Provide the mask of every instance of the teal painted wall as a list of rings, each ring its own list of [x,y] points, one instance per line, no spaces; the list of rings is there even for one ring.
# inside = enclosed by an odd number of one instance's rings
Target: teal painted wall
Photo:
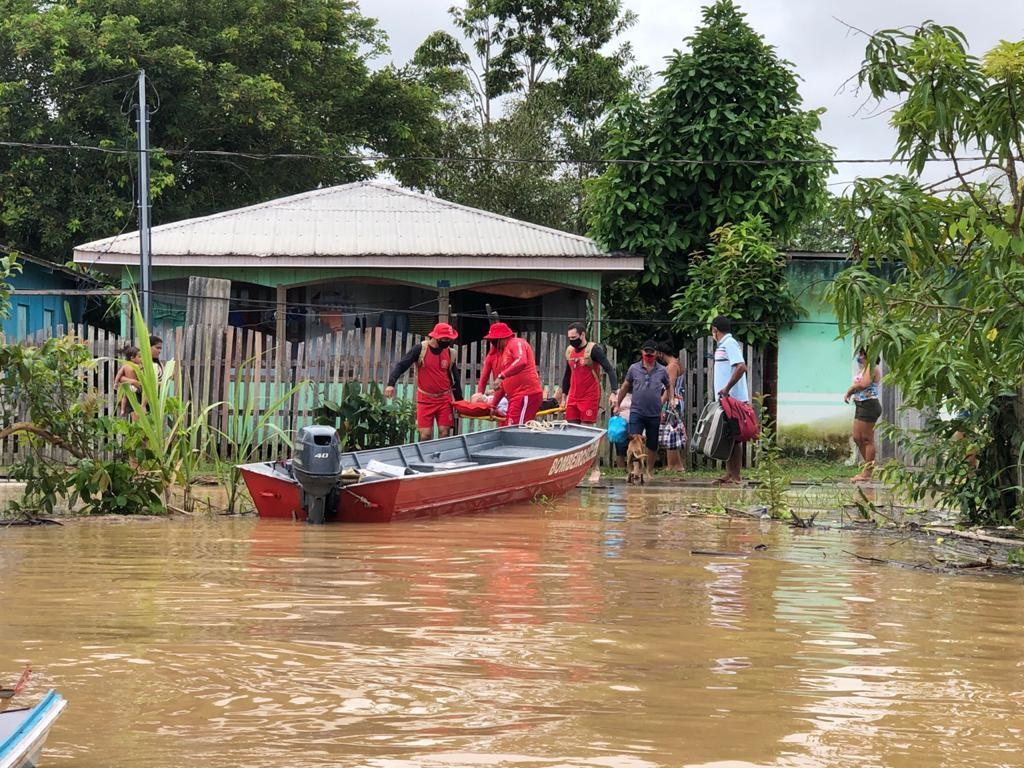
[[[852,429],[853,406],[843,403],[843,396],[851,381],[852,372],[853,343],[851,339],[837,339],[838,327],[834,313],[824,299],[824,289],[845,266],[843,261],[828,259],[794,259],[789,263],[788,276],[792,288],[806,312],[797,324],[781,332],[779,347],[779,396],[778,411],[780,440],[784,446],[793,451],[846,453]]]
[[[80,296],[38,295],[11,295],[9,318],[0,319],[0,330],[9,341],[21,341],[41,331],[57,332],[58,328],[67,326],[67,315],[70,311],[72,324],[81,322],[86,300]],[[11,286],[16,289],[70,290],[79,288],[77,281],[62,272],[48,269],[34,262],[21,261],[22,271],[10,279]]]

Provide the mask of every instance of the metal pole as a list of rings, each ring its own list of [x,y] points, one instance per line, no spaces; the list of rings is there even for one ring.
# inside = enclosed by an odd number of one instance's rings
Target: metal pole
[[[140,69],[138,81],[138,133],[139,155],[139,183],[138,198],[140,249],[140,286],[142,315],[148,329],[152,329],[152,312],[151,299],[152,295],[150,210],[149,143],[148,131],[149,115],[146,103],[145,82],[145,71]]]

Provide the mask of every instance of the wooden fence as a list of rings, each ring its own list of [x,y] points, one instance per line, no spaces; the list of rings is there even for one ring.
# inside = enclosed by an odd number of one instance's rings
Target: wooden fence
[[[272,336],[248,329],[192,326],[153,330],[152,335],[163,340],[162,360],[174,360],[182,383],[182,396],[197,414],[210,404],[217,404],[208,417],[215,434],[232,433],[247,404],[252,403],[252,422],[258,422],[272,404],[298,385],[269,421],[288,436],[313,421],[316,409],[326,400],[340,400],[345,383],[377,384],[383,388],[392,367],[403,354],[421,339],[405,333],[380,328],[348,330],[305,342],[278,344]],[[71,331],[89,347],[96,363],[83,373],[86,386],[104,396],[104,414],[116,413],[114,382],[123,349],[130,341],[115,334],[88,326],[77,326]],[[563,380],[565,339],[561,334],[537,333],[530,337],[538,359],[538,369],[548,394]],[[486,342],[460,344],[457,353],[466,397],[476,390],[486,352]],[[19,459],[27,443],[16,435],[0,441],[0,466],[8,466]],[[262,437],[258,458],[279,457],[287,449],[280,445],[274,429],[266,428]],[[413,399],[415,389],[411,372],[399,380],[396,397]],[[494,427],[493,421],[463,419],[459,427],[465,432]],[[229,454],[228,439],[221,438],[218,446],[223,457]],[[41,343],[43,335],[24,343]]]
[[[314,412],[326,400],[339,400],[346,382],[385,384],[389,372],[397,360],[420,339],[410,334],[380,328],[348,330],[305,342],[278,344],[272,336],[245,328],[190,326],[154,330],[153,334],[163,339],[163,360],[175,360],[180,370],[183,397],[199,412],[208,404],[218,403],[208,417],[212,428],[225,433],[236,430],[246,403],[253,403],[252,419],[257,422],[276,400],[298,384],[298,390],[268,419],[288,436],[314,420]],[[86,372],[87,386],[104,395],[106,414],[115,413],[114,377],[120,364],[120,353],[128,340],[106,331],[88,326],[76,326],[72,332],[89,347],[97,363]],[[700,340],[690,349],[680,351],[680,359],[685,367],[686,408],[684,416],[687,435],[692,435],[704,403],[714,395],[713,372],[713,346],[710,340]],[[565,366],[565,338],[563,334],[537,333],[527,336],[536,353],[540,377],[549,395],[561,382]],[[466,397],[476,390],[486,352],[486,342],[459,343],[457,353]],[[763,354],[752,349],[744,348],[752,397],[762,393]],[[26,443],[14,435],[0,441],[0,466],[8,466],[19,459]],[[271,429],[262,436],[258,458],[270,459],[287,453]],[[399,380],[397,397],[413,399],[414,389],[411,372]],[[493,427],[493,422],[463,419],[459,428],[465,432]],[[610,361],[622,371],[634,359],[631,355],[620,367],[615,349],[606,349]],[[227,439],[221,439],[217,448],[226,459],[230,451]],[[702,467],[713,462],[691,454],[688,461]],[[898,450],[883,446],[882,455],[900,457]],[[744,463],[750,465],[752,448],[748,445]],[[899,418],[894,410],[889,418]],[[609,414],[602,413],[604,424]]]

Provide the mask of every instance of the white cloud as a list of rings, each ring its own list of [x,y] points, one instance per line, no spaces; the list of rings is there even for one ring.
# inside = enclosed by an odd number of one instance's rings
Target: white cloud
[[[775,47],[782,58],[792,61],[801,80],[800,90],[807,107],[825,107],[821,139],[836,147],[839,159],[885,158],[891,156],[895,138],[884,113],[871,118],[872,108],[863,109],[864,96],[855,94],[854,82],[843,84],[858,71],[866,39],[840,22],[867,31],[918,24],[927,19],[957,27],[966,34],[973,54],[980,56],[1001,39],[1024,38],[1024,3],[995,0],[859,0],[853,3],[842,0],[748,0],[738,3],[753,28]],[[685,46],[684,40],[699,24],[701,6],[708,4],[691,0],[624,0],[624,5],[638,13],[638,24],[627,34],[640,62],[656,72],[663,68],[666,57]],[[394,62],[405,63],[426,35],[439,28],[452,29],[447,9],[458,0],[362,0],[361,12],[378,19],[390,38]],[[893,170],[887,165],[842,165],[833,180],[837,183],[862,175],[877,175]]]

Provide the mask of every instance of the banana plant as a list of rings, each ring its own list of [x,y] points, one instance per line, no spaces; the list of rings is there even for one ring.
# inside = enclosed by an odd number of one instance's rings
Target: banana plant
[[[247,371],[256,364],[258,357],[254,356],[242,362],[237,370],[236,385],[229,401],[230,416],[224,430],[214,430],[227,444],[227,456],[232,460],[218,462],[218,471],[227,492],[227,512],[234,513],[241,488],[241,475],[238,465],[251,462],[256,456],[263,441],[271,437],[287,444],[290,436],[274,422],[284,404],[308,385],[308,381],[302,381],[289,388],[273,400],[260,416],[256,417],[256,405],[259,394],[256,386],[241,387],[240,383],[248,379]]]
[[[145,324],[137,299],[132,298],[132,307],[141,359],[137,372],[138,390],[125,384],[119,394],[127,398],[133,417],[126,447],[133,453],[140,471],[159,474],[164,484],[164,499],[167,504],[175,488],[181,487],[186,511],[192,507],[191,484],[211,447],[211,429],[208,421],[209,413],[223,403],[217,402],[202,406],[184,401],[181,369],[174,360],[167,361],[161,370],[153,359],[149,331]]]

